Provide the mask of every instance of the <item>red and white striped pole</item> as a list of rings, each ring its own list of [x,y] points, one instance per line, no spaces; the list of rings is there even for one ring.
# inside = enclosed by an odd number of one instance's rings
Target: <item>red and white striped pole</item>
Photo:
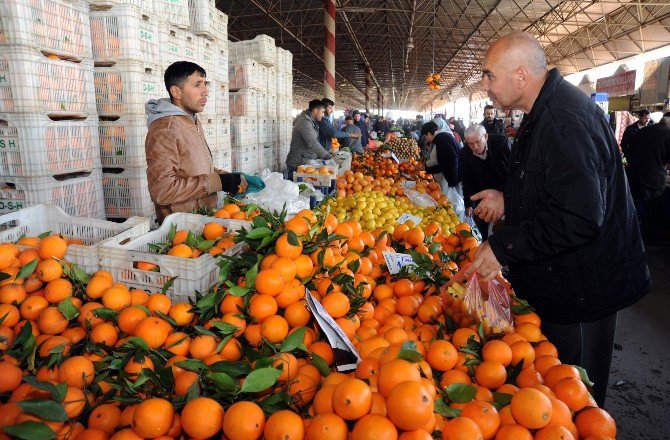
[[[325,66],[324,77],[324,94],[326,98],[335,101],[335,88],[336,84],[335,75],[335,53],[336,9],[334,0],[324,0],[324,62]]]
[[[365,98],[366,114],[370,114],[370,97],[371,75],[371,71],[368,65],[365,69],[366,71],[366,79]]]

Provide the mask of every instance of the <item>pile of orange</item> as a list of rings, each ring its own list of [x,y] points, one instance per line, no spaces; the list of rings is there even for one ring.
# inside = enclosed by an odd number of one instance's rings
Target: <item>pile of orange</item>
[[[245,211],[247,210],[242,210],[242,205],[235,203],[227,203],[219,209],[214,212],[214,217],[219,218],[228,218],[236,220],[254,220],[252,219],[260,213],[257,209],[250,212]]]
[[[459,225],[453,233],[432,224],[424,228],[397,227],[393,234],[363,230],[357,221],[339,222],[334,216],[302,211],[280,229],[275,241],[260,251],[256,259],[248,254],[233,258],[241,272],[230,272],[228,282],[194,296],[193,303],[175,302],[162,293],[151,294],[116,283],[108,273],[99,270],[88,280],[60,261],[68,250],[66,241],[54,235],[34,242],[35,247],[0,244],[0,270],[10,276],[0,282],[0,440],[10,438],[109,439],[354,439],[498,439],[604,439],[616,437],[615,421],[594,403],[578,369],[561,363],[555,347],[542,336],[539,317],[533,313],[515,316],[515,330],[501,338],[487,338],[467,316],[447,319],[439,287],[407,271],[392,276],[385,266],[383,252],[413,250],[427,263],[431,277],[448,277],[471,262],[477,243],[467,235],[468,225]],[[329,312],[355,346],[362,360],[349,374],[336,372],[334,352],[306,306],[306,288]]]

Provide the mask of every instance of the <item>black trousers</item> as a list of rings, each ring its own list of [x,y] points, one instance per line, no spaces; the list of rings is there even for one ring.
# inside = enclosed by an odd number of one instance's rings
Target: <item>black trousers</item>
[[[594,383],[593,390],[593,396],[600,407],[604,407],[608,385],[611,361],[615,335],[617,314],[616,313],[598,321],[573,324],[559,324],[542,321],[542,330],[545,336],[557,347],[561,363],[581,366],[586,370],[590,380]]]
[[[643,239],[648,242],[653,242],[659,239],[659,237],[663,207],[663,195],[649,200],[640,201],[640,208],[637,213],[640,217],[641,227],[641,231]]]

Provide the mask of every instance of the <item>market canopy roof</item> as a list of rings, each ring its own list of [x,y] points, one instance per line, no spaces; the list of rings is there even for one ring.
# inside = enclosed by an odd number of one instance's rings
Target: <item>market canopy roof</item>
[[[336,95],[340,104],[364,108],[365,66],[370,66],[372,74],[371,105],[376,107],[376,86],[383,90],[385,109],[424,109],[433,101],[454,100],[478,91],[483,56],[490,42],[514,30],[525,30],[537,37],[545,48],[548,61],[559,68],[564,75],[623,59],[670,43],[670,2],[666,0],[634,1],[598,0],[446,0],[338,0],[337,5],[336,34]],[[216,0],[217,7],[229,16],[229,37],[231,41],[251,39],[260,34],[272,35],[278,45],[294,53],[294,97],[315,98],[323,95],[324,0]],[[436,72],[442,75],[442,87],[436,91],[429,91],[424,80],[433,70],[433,58]]]

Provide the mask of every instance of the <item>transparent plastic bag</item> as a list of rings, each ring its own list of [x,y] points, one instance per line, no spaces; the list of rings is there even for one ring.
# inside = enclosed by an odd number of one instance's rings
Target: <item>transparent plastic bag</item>
[[[256,193],[252,193],[245,196],[243,200],[247,203],[253,203],[270,212],[280,212],[286,207],[289,218],[301,210],[310,208],[310,196],[302,193],[301,195],[299,185],[284,179],[282,174],[265,169],[259,174],[266,186],[264,189]],[[307,186],[309,190],[320,194],[320,192],[315,190],[310,184],[300,183]]]
[[[472,235],[479,241],[481,242],[482,238],[481,230],[480,232],[472,214],[469,216],[466,215],[463,221],[469,225],[472,231]]]
[[[422,208],[433,207],[437,207],[438,204],[430,195],[413,190],[409,189],[405,189],[404,193],[410,201],[412,203],[417,206]]]
[[[513,323],[509,295],[504,285],[498,279],[494,279],[488,282],[481,282],[478,274],[474,271],[469,279],[463,301],[468,312],[471,316],[476,317],[477,321],[483,325],[484,334],[499,333],[506,333],[512,331],[513,327]]]
[[[464,201],[462,196],[456,187],[448,187],[444,192],[446,196],[449,200],[456,215],[462,220],[465,218],[465,210]]]

